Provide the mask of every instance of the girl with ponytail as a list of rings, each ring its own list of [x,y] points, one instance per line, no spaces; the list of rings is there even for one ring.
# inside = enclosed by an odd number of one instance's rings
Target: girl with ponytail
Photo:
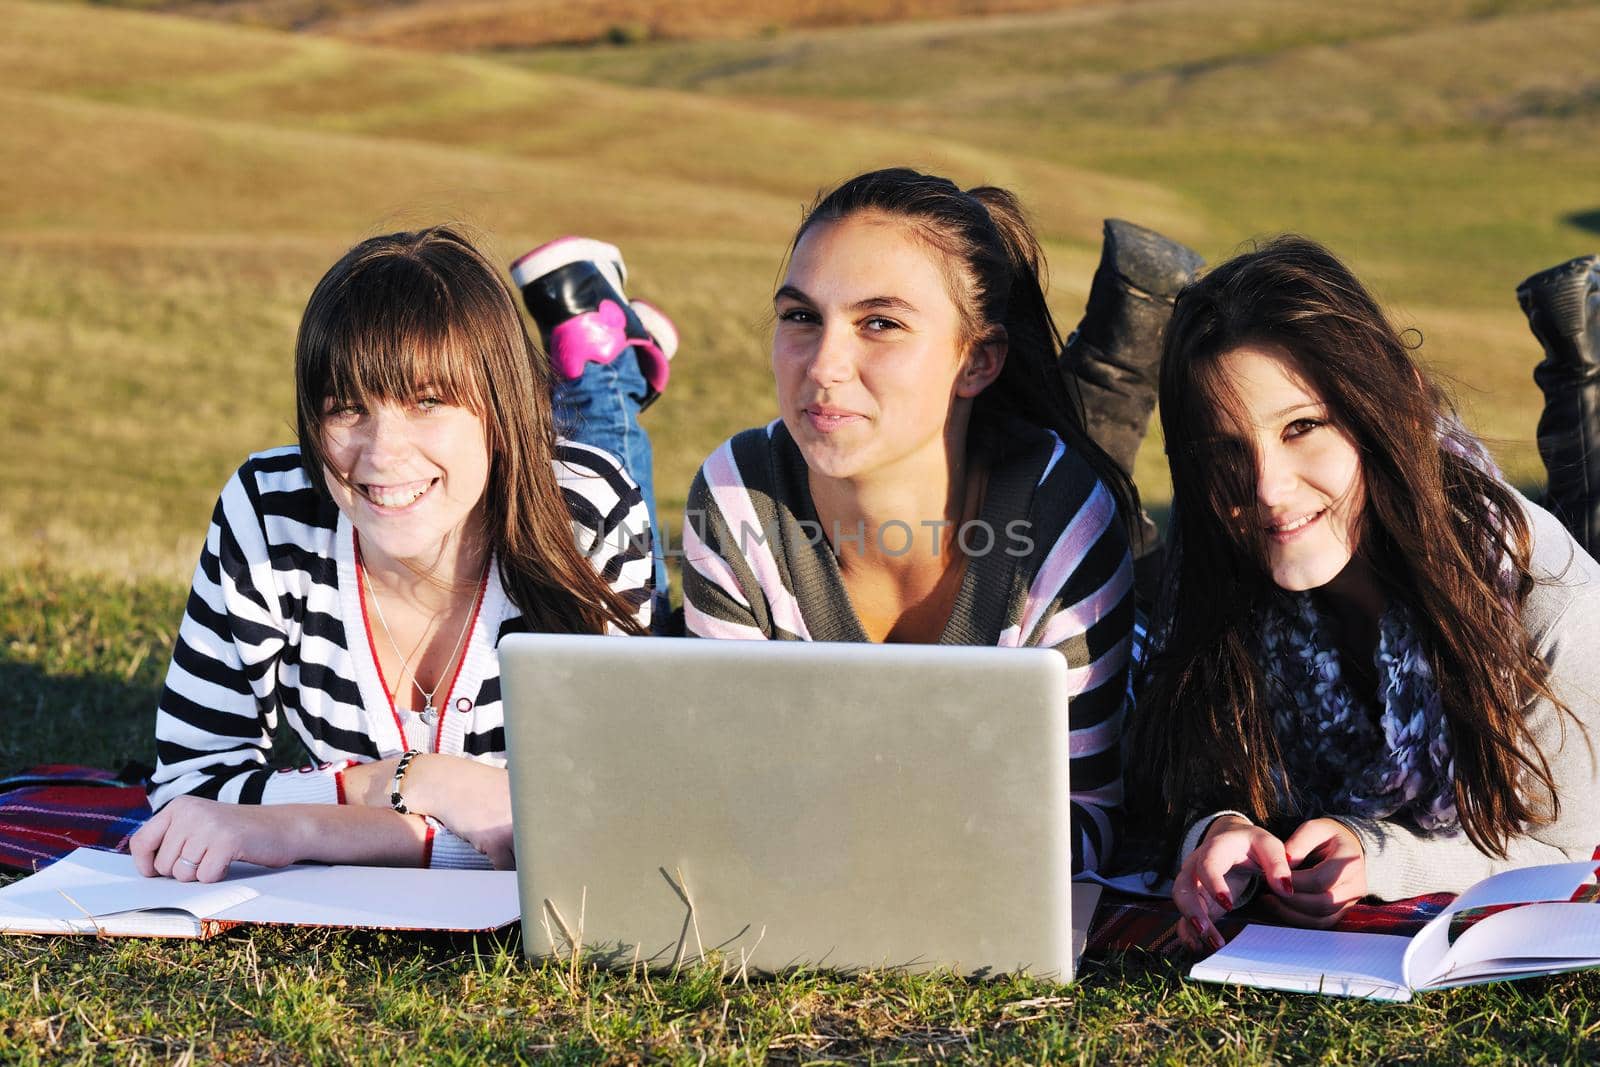
[[[1124,707],[1134,611],[1127,520],[1138,507],[1132,483],[1085,432],[1081,409],[1056,364],[1063,345],[1044,298],[1042,254],[1014,196],[994,186],[963,190],[947,180],[903,168],[858,175],[821,198],[804,217],[776,295],[772,363],[781,418],[732,437],[708,458],[691,488],[684,537],[685,626],[693,636],[726,638],[1054,647],[1072,666],[1071,731],[1075,867],[1097,867],[1113,847],[1113,817],[1122,799],[1118,738]]]

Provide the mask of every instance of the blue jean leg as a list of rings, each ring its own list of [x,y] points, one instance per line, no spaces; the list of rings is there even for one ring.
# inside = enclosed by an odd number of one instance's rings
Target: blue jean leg
[[[641,489],[656,540],[655,567],[656,590],[652,613],[657,627],[665,623],[669,614],[668,584],[662,544],[663,532],[658,521],[653,486],[653,462],[650,438],[638,420],[647,387],[636,356],[630,348],[608,364],[587,364],[581,377],[574,382],[554,377],[552,396],[559,432],[568,438],[612,453]]]

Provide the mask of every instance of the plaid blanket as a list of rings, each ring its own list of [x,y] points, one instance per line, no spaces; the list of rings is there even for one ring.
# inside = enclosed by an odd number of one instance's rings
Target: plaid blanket
[[[1186,951],[1175,930],[1180,917],[1172,901],[1133,897],[1107,890],[1103,895],[1089,934],[1086,955],[1096,955],[1136,948],[1162,954],[1180,954]],[[1454,894],[1439,893],[1393,902],[1359,903],[1350,909],[1333,929],[1410,936],[1419,930],[1454,899]],[[1223,938],[1230,941],[1249,923],[1283,925],[1283,921],[1253,902],[1217,920],[1216,927]]]
[[[127,839],[151,814],[138,775],[67,765],[47,765],[0,781],[0,866],[25,871],[41,869],[83,845],[123,850]],[[1179,916],[1170,901],[1138,898],[1106,890],[1089,935],[1088,952],[1092,954],[1139,948],[1163,954],[1183,951],[1174,930]],[[1433,917],[1453,898],[1447,893],[1389,904],[1356,905],[1337,928],[1405,934],[1413,933]],[[1219,932],[1230,940],[1249,921],[1276,921],[1252,904],[1218,921]]]
[[[116,772],[71,765],[43,765],[0,780],[0,867],[24,871],[42,869],[81,846],[125,850],[127,838],[151,815],[142,781],[144,768],[132,767]],[[1089,933],[1087,953],[1093,955],[1135,948],[1166,954],[1184,951],[1175,931],[1179,915],[1170,901],[1139,898],[1106,890]],[[1453,894],[1439,893],[1396,902],[1358,904],[1349,910],[1335,929],[1413,935],[1453,899]],[[1230,941],[1248,922],[1280,923],[1253,902],[1216,922],[1219,933]]]
[[[151,815],[138,768],[131,768],[121,773],[70,765],[43,765],[0,781],[0,867],[30,872],[45,867],[83,845],[123,850],[128,837]]]

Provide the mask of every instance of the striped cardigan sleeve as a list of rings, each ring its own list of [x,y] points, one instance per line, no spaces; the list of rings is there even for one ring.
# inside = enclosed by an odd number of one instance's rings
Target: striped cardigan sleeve
[[[157,763],[149,799],[155,810],[184,793],[236,803],[335,801],[335,773],[347,763],[282,774],[269,767],[269,755],[279,720],[278,662],[288,639],[262,517],[261,489],[248,464],[228,481],[214,509],[157,710],[156,735]]]
[[[656,549],[648,509],[640,488],[609,453],[581,443],[563,440],[556,449],[555,466],[557,481],[572,522],[575,541],[595,569],[634,611],[636,619],[646,631],[650,630],[652,597],[655,586],[653,554]]]
[[[725,639],[774,640],[810,639],[795,598],[785,583],[779,561],[777,505],[771,483],[767,432],[756,428],[744,432],[717,447],[698,472],[689,492],[683,528],[683,569],[685,629],[689,636]]]
[[[1061,479],[1048,475],[1038,492],[1070,498],[1071,512],[1059,534],[1045,547],[1034,570],[1014,640],[1031,647],[1052,647],[1063,653],[1069,664],[1070,764],[1075,871],[1098,869],[1114,851],[1123,792],[1120,743],[1126,710],[1134,624],[1133,569],[1126,535],[1111,494],[1099,480],[1067,477],[1070,471],[1058,469]]]

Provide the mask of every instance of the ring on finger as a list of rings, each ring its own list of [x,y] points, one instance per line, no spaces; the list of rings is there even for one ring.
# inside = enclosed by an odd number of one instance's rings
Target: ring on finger
[[[184,857],[179,857],[176,862],[182,864],[186,865],[192,868],[198,868],[199,863]]]

